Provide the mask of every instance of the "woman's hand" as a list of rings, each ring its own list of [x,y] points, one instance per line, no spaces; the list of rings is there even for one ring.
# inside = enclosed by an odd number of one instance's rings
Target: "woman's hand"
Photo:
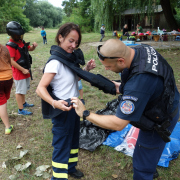
[[[63,100],[52,100],[55,102],[52,102],[52,104],[54,107],[55,108],[60,109],[64,111],[70,111],[71,110],[73,106],[72,105],[68,107],[68,102],[67,102]]]
[[[116,93],[119,94],[120,94],[119,89],[119,88],[121,84],[121,83],[115,81],[111,81],[115,84],[116,89]]]
[[[94,59],[90,59],[92,60],[88,61],[86,67],[85,66],[84,70],[89,71],[95,68],[96,67],[95,60]]]

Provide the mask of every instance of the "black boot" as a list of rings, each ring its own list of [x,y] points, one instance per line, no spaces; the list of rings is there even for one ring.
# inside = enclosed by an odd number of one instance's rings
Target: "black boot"
[[[158,170],[157,172],[157,168],[156,171],[153,175],[153,179],[157,178],[159,175]]]
[[[79,179],[85,175],[80,171],[78,169],[76,172],[72,173],[68,173],[69,175],[77,179]]]

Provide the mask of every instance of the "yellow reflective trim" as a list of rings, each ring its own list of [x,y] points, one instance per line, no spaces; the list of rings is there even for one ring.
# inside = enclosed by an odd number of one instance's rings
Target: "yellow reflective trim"
[[[68,164],[58,163],[52,161],[52,166],[56,168],[61,168],[68,169]]]
[[[64,178],[68,179],[68,174],[66,173],[55,173],[53,170],[53,176],[56,178]]]
[[[78,153],[79,149],[71,149],[71,150],[70,154],[74,154]]]
[[[69,163],[74,162],[78,162],[78,157],[73,157],[75,158],[69,158]]]

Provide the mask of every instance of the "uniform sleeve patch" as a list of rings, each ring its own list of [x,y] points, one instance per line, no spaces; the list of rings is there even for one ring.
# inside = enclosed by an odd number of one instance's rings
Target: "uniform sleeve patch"
[[[138,99],[137,97],[131,96],[123,96],[122,99],[125,100],[132,100],[136,102]]]
[[[123,114],[130,114],[134,112],[135,108],[134,103],[132,101],[126,100],[122,102],[120,106],[120,109]]]

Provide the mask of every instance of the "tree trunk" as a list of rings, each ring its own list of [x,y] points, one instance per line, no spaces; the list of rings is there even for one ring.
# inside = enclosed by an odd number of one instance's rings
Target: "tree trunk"
[[[173,13],[171,7],[170,0],[160,0],[160,3],[162,7],[164,15],[165,15],[166,20],[169,27],[170,31],[175,30],[176,30],[178,29],[178,25],[173,15]]]

